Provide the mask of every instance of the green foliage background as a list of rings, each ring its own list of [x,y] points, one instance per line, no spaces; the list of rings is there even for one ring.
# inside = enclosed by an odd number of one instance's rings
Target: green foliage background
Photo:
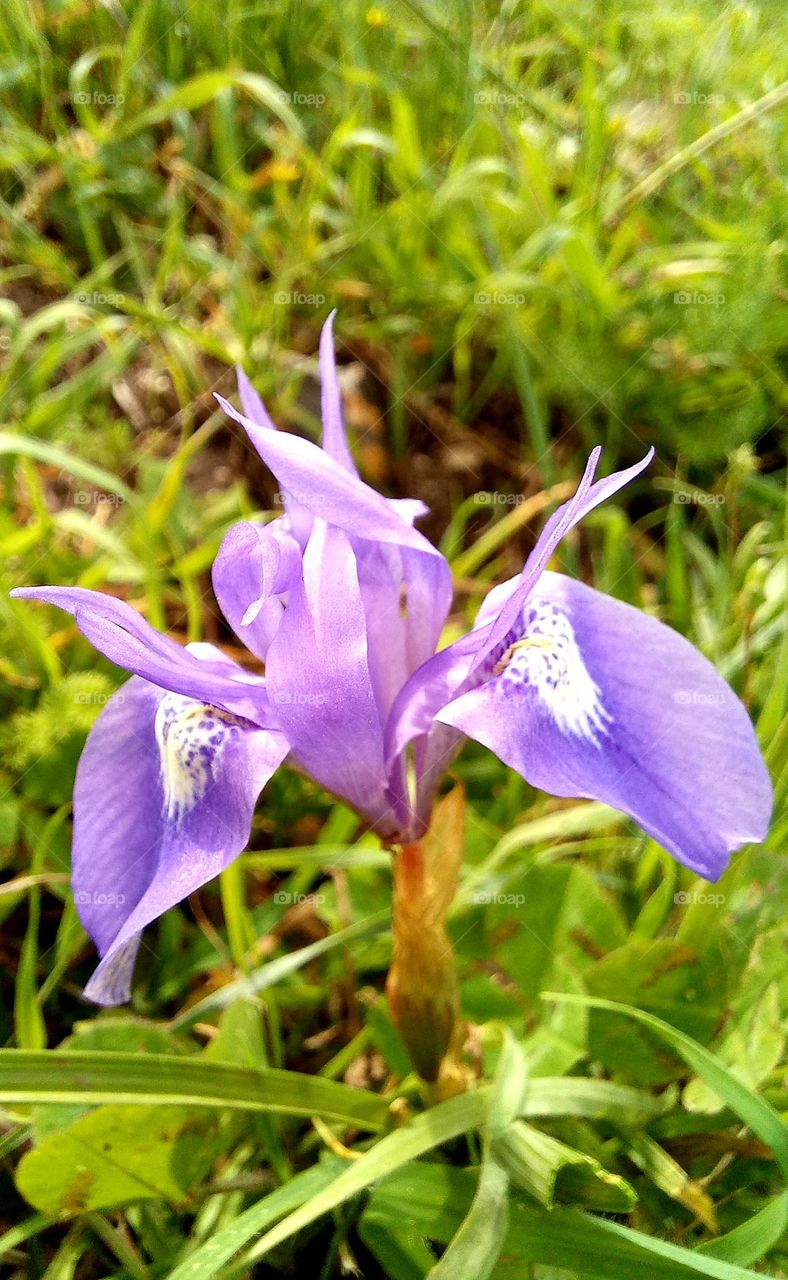
[[[782,4],[686,0],[432,5],[425,0],[225,0],[7,0],[0,13],[1,332],[0,883],[0,1255],[14,1276],[199,1280],[221,1275],[477,1280],[786,1275],[785,872],[786,701],[783,314],[786,17]],[[459,584],[451,635],[469,622],[489,585],[517,571],[542,519],[600,441],[609,471],[657,447],[657,464],[613,505],[596,512],[560,552],[559,567],[661,616],[700,645],[749,705],[776,783],[776,819],[765,846],[741,852],[717,887],[697,882],[628,822],[600,805],[551,801],[471,745],[457,764],[470,801],[466,868],[451,918],[477,1089],[426,1110],[381,996],[389,955],[389,859],[344,809],[290,773],[274,778],[258,811],[250,851],[222,878],[148,932],[131,1009],[99,1014],[79,997],[96,957],[78,923],[68,884],[71,786],[88,727],[122,678],[59,613],[8,601],[10,586],[58,581],[114,590],[180,640],[209,638],[234,648],[210,594],[209,565],[230,523],[275,507],[273,483],[216,412],[212,390],[233,391],[232,364],[243,362],[281,426],[316,435],[315,353],[320,322],[334,305],[352,442],[364,476],[389,494],[423,497]]]

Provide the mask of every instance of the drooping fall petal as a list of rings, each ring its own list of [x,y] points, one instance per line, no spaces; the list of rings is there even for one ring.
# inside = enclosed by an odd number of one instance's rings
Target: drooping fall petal
[[[79,915],[103,958],[85,991],[97,1003],[114,1004],[128,999],[133,966],[143,928],[217,875],[243,850],[249,838],[252,814],[260,791],[289,751],[285,736],[262,729],[217,707],[161,689],[135,675],[106,705],[90,734],[79,764],[74,796],[73,884]],[[209,646],[194,646],[196,660],[228,662]]]
[[[247,719],[262,727],[275,727],[263,681],[234,663],[229,663],[220,653],[201,661],[190,651],[156,630],[126,602],[104,593],[82,588],[44,586],[16,588],[11,594],[18,598],[33,599],[52,604],[72,614],[81,631],[101,653],[119,666],[169,691],[204,701]]]
[[[683,636],[646,614],[563,575],[544,572],[503,643],[503,652],[494,651],[476,687],[465,692],[438,713],[438,719],[485,744],[533,785],[555,795],[599,799],[627,813],[682,862],[711,881],[720,877],[732,849],[765,836],[771,810],[771,787],[747,711],[715,669]]]

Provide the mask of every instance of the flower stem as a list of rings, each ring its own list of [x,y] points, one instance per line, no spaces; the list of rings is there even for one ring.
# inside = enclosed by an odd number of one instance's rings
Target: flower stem
[[[415,1069],[426,1082],[434,1083],[448,1070],[451,1051],[458,1034],[459,992],[454,952],[445,927],[446,916],[456,888],[462,852],[464,829],[464,796],[461,788],[456,788],[437,806],[430,828],[422,840],[401,846],[393,858],[393,957],[386,987],[392,1016]]]

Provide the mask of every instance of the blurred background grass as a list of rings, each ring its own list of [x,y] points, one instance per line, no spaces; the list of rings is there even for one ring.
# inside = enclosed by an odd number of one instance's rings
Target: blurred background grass
[[[516,896],[525,875],[530,908],[476,901],[468,887],[456,912],[466,1015],[476,1023],[503,1017],[524,1034],[537,1073],[572,1071],[590,1055],[615,1075],[623,1069],[613,1044],[587,1043],[578,1016],[544,1014],[536,995],[547,987],[618,995],[640,938],[685,980],[658,1011],[724,1051],[746,1076],[781,1098],[784,882],[775,855],[785,847],[786,645],[784,627],[784,216],[786,12],[783,5],[672,0],[640,7],[617,0],[560,5],[399,2],[195,3],[190,0],[8,0],[0,13],[1,333],[0,688],[0,828],[2,951],[0,1041],[28,1049],[59,1044],[89,1012],[78,993],[95,960],[77,922],[67,883],[72,775],[87,730],[121,677],[57,613],[9,603],[6,589],[23,581],[78,583],[117,592],[181,640],[209,637],[243,658],[210,596],[209,564],[233,520],[275,507],[275,482],[216,411],[212,391],[233,392],[233,363],[243,363],[281,427],[317,434],[316,348],[321,321],[334,306],[350,437],[364,477],[387,493],[424,498],[433,511],[424,527],[453,561],[459,589],[453,626],[467,623],[489,583],[516,572],[543,518],[600,442],[608,471],[658,449],[649,476],[591,517],[560,552],[559,566],[660,615],[698,643],[747,701],[779,786],[778,818],[765,852],[742,854],[710,904],[676,865],[624,823],[585,805],[573,817],[473,748],[459,764],[471,798],[470,884]],[[385,860],[348,815],[299,778],[276,777],[257,816],[251,853],[221,883],[161,922],[140,965],[136,1014],[167,1017],[248,968],[385,912],[390,889]],[[379,994],[390,943],[372,930],[347,959],[338,946],[266,995],[268,1060],[372,1084],[405,1067]],[[762,1152],[740,1153],[719,1173],[729,1226],[746,1217],[773,1182]],[[686,1237],[699,1221],[661,1179],[638,1210],[643,1228]],[[120,1242],[85,1218],[79,1229],[126,1267]],[[273,895],[281,888],[318,897],[286,911]],[[53,1256],[45,1244],[22,1262],[41,1275]],[[683,1156],[708,1174],[708,1145]],[[757,1065],[743,1066],[741,1046],[758,1041]],[[648,994],[632,978],[628,999],[648,1008]],[[634,1083],[658,1085],[642,1059]],[[172,1224],[175,1257],[190,1227]],[[304,1161],[290,1146],[278,1164]]]

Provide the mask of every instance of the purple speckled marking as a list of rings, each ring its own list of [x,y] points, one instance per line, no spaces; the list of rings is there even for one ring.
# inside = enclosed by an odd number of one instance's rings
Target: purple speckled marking
[[[177,823],[201,799],[216,776],[220,759],[229,742],[240,729],[249,727],[246,721],[225,711],[169,691],[162,699],[156,715],[155,731],[160,753],[165,812],[168,819]]]
[[[485,678],[494,682],[494,688],[503,696],[510,697],[531,689],[561,731],[581,737],[598,746],[613,718],[603,706],[600,690],[588,672],[568,614],[551,601],[527,600],[515,625],[502,643],[491,653],[485,666]]]

